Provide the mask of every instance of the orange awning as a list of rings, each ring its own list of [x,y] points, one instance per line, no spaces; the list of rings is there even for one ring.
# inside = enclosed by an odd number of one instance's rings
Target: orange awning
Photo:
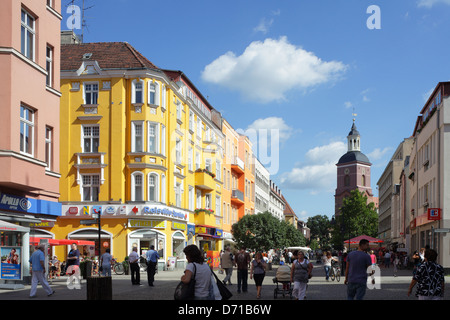
[[[30,237],[30,245],[35,245],[39,244],[41,239],[45,239],[48,240],[49,245],[70,245],[74,243],[78,245],[95,245],[94,241],[81,240],[69,239],[54,239],[46,238]]]

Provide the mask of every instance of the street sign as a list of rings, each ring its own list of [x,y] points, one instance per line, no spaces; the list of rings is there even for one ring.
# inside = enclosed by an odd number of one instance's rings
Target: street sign
[[[90,225],[97,224],[98,222],[98,220],[96,219],[90,219],[88,220],[80,220],[80,224],[83,225]]]
[[[442,228],[440,229],[434,229],[434,232],[437,233],[448,233],[450,232],[450,228]]]

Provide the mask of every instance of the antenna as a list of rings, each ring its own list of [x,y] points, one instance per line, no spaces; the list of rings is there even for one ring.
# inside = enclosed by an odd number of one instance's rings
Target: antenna
[[[83,0],[82,3],[82,16],[81,25],[82,29],[81,36],[81,42],[84,43],[84,30],[85,26],[87,29],[86,19],[85,21],[84,15],[85,11],[90,9],[95,6],[93,5],[87,8],[85,6],[85,0]]]

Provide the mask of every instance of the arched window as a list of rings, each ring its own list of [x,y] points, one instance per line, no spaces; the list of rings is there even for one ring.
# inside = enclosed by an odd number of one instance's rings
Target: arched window
[[[142,172],[133,172],[131,176],[131,201],[144,201],[143,191],[144,175]]]
[[[158,194],[158,184],[159,176],[155,173],[150,173],[148,176],[148,200],[151,201],[155,201],[153,202],[159,201]]]
[[[366,179],[365,175],[362,175],[361,180],[362,186],[366,186]]]
[[[350,177],[349,175],[345,175],[344,180],[344,186],[346,187],[350,186]]]

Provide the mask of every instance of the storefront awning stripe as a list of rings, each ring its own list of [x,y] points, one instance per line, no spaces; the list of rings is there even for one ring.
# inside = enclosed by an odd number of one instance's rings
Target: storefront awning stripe
[[[0,220],[0,231],[6,232],[10,231],[15,232],[21,232],[26,233],[30,231],[30,228],[6,222],[2,220]]]

